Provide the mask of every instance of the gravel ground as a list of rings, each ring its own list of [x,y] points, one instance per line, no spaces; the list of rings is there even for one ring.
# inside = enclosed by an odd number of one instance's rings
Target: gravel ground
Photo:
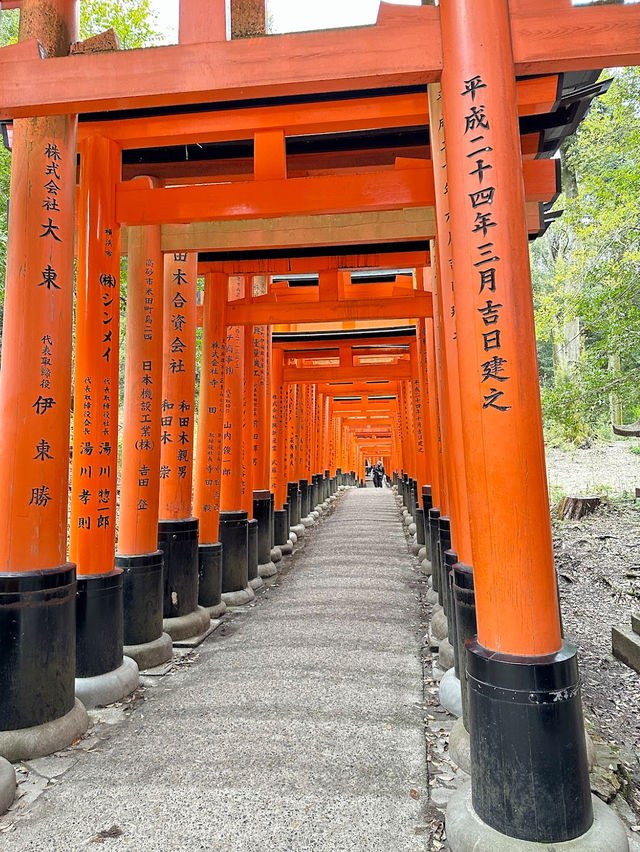
[[[598,443],[588,448],[569,451],[548,447],[546,453],[549,486],[553,496],[554,489],[561,489],[565,494],[606,493],[616,497],[633,495],[636,487],[640,487],[640,456],[631,452],[631,447],[640,446],[640,439],[620,439],[615,441]]]
[[[553,521],[554,545],[559,581],[565,636],[580,648],[584,709],[588,722],[592,723],[594,739],[613,744],[634,778],[633,788],[627,797],[636,814],[640,815],[638,752],[640,748],[640,715],[639,711],[640,676],[614,658],[611,653],[611,627],[620,623],[630,624],[632,611],[640,612],[640,505],[631,496],[640,485],[640,457],[629,451],[638,441],[621,440],[571,452],[554,449],[547,450],[547,458],[552,499],[560,496],[559,488],[567,495],[602,493],[606,496],[603,505],[592,515],[577,521]]]
[[[217,631],[170,675],[144,679],[134,707],[90,711],[95,724],[88,736],[61,754],[20,767],[20,800],[0,822],[0,850],[12,852],[71,852],[93,848],[93,843],[140,852],[178,851],[267,852],[424,852],[432,815],[428,802],[427,758],[422,717],[423,689],[420,644],[420,613],[415,575],[391,490],[346,491],[336,504],[334,515],[308,531],[302,547],[284,561],[283,573],[262,590],[253,604],[231,611]]]

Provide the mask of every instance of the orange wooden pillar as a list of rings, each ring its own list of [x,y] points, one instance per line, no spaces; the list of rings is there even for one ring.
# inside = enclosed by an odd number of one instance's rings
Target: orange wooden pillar
[[[160,442],[161,446],[158,542],[164,553],[164,629],[176,641],[202,634],[210,626],[208,613],[198,606],[198,520],[192,514],[193,451],[194,441],[197,302],[197,253],[176,252],[164,255],[164,288],[163,369]]]
[[[67,562],[67,535],[74,239],[75,167],[77,116],[19,119],[14,124],[0,392],[0,405],[3,439],[0,443],[0,490],[3,505],[0,540],[0,632],[3,650],[0,656],[0,754],[6,754],[3,731],[17,732],[48,723],[57,732],[67,731],[54,748],[65,746],[87,729],[87,718],[81,706],[74,701],[76,568]],[[25,0],[20,25],[20,41],[37,38],[51,57],[64,56],[77,36],[77,0]],[[20,759],[36,756],[24,741]],[[29,617],[24,616],[27,600]]]
[[[274,347],[272,353],[272,369],[270,379],[271,401],[271,439],[270,462],[270,485],[274,498],[274,547],[280,550],[281,555],[292,552],[292,544],[289,540],[290,522],[289,507],[287,501],[287,431],[288,397],[283,378],[284,360],[284,352],[280,347]]]
[[[424,318],[418,318],[416,326],[416,362],[420,392],[424,416],[423,427],[426,436],[425,447],[425,454],[428,460],[428,481],[422,488],[419,496],[422,504],[426,555],[426,561],[423,566],[425,571],[431,572],[433,554],[431,528],[432,521],[437,524],[436,512],[432,512],[434,505],[439,512],[440,479],[439,472],[441,456],[438,429],[437,390],[433,373],[433,365],[428,362],[427,329],[427,322],[433,322]],[[418,283],[424,282],[424,270],[418,270]]]
[[[275,498],[275,504],[276,510],[281,510],[286,501],[287,494],[286,485],[287,481],[286,470],[286,423],[287,389],[283,381],[283,371],[284,351],[279,348],[274,348],[272,355],[271,392],[271,442],[270,465],[270,486]]]
[[[273,516],[273,505],[269,477],[270,449],[270,376],[271,326],[252,326],[247,332],[250,348],[245,366],[248,390],[250,391],[248,440],[245,440],[245,450],[249,450],[245,464],[250,476],[251,513],[255,526],[255,555],[257,575],[261,578],[273,576],[278,572],[272,556],[278,557],[277,553],[272,554]],[[268,280],[266,276],[254,276],[252,289],[253,297],[265,296],[268,290]],[[255,559],[251,550],[250,559]]]
[[[226,326],[225,314],[227,301],[228,277],[220,273],[208,273],[205,278],[204,305],[197,443],[194,477],[194,514],[199,523],[199,581],[198,604],[208,610],[210,618],[217,618],[226,611],[226,605],[222,600],[222,545],[219,540],[219,527],[222,468]]]
[[[414,409],[416,464],[416,477],[418,481],[418,494],[422,487],[429,483],[429,458],[426,438],[425,419],[426,412],[423,402],[418,356],[417,344],[413,343],[411,347],[412,396]]]
[[[401,439],[403,462],[402,469],[403,495],[403,503],[411,516],[413,508],[412,504],[413,496],[412,482],[414,466],[413,461],[413,433],[409,417],[412,404],[410,394],[410,387],[408,382],[403,380],[399,384],[398,396],[400,411]]]
[[[440,199],[437,209],[437,238],[435,243],[434,262],[436,273],[433,277],[435,312],[440,317],[443,378],[443,387],[447,404],[444,413],[446,418],[447,452],[446,460],[451,497],[449,510],[451,515],[451,546],[463,563],[473,564],[471,548],[462,426],[461,400],[458,376],[458,343],[456,321],[456,306],[450,231],[450,215],[447,179],[446,142],[442,112],[441,86],[432,84],[429,88],[430,125],[437,141],[433,148],[435,190]]]
[[[324,394],[322,400],[321,415],[322,447],[321,468],[323,475],[323,500],[326,501],[330,498],[331,478],[331,448],[330,425],[331,420],[330,413],[331,399],[329,394]]]
[[[123,660],[123,571],[115,566],[118,453],[120,270],[120,229],[115,218],[115,186],[120,170],[120,151],[117,145],[105,137],[93,136],[86,140],[80,151],[80,182],[78,224],[78,268],[76,308],[75,371],[70,529],[70,554],[78,569],[76,669],[76,693],[87,707],[118,700],[136,688],[138,681],[137,665],[130,659]],[[94,686],[104,678],[113,688],[94,692]],[[116,669],[124,674],[122,685],[111,679]]]
[[[239,326],[227,326],[225,357],[224,417],[223,426],[220,538],[223,548],[222,587],[222,600],[229,605],[244,604],[254,599],[255,595],[249,583],[248,568],[248,513],[243,507],[243,427],[245,339],[246,330]],[[231,302],[245,297],[245,280],[238,275],[228,279],[228,298]]]
[[[159,509],[163,359],[163,286],[164,274],[160,226],[130,227],[128,234],[127,312],[124,407],[117,565],[123,571],[124,635],[125,653],[136,661],[142,670],[167,662],[172,656],[172,638],[163,632],[163,553],[157,548]],[[153,184],[150,178],[138,178],[138,182]]]
[[[323,492],[324,468],[322,462],[322,446],[323,432],[322,423],[323,395],[320,391],[318,385],[313,385],[314,405],[312,423],[312,439],[313,443],[312,464],[312,504],[313,510],[322,513],[324,499]]]
[[[443,446],[440,411],[440,389],[438,384],[434,327],[434,322],[432,318],[425,318],[424,323],[424,351],[426,371],[426,383],[429,389],[429,417],[430,431],[433,450],[432,461],[432,479],[434,506],[441,507],[444,514],[448,504],[447,487],[444,470]]]
[[[552,844],[572,839],[588,831],[593,821],[575,649],[562,642],[548,505],[519,132],[509,12],[507,0],[440,0],[443,47],[442,100],[445,133],[456,310],[460,388],[478,627],[478,640],[467,645],[473,809],[489,827],[513,838]],[[468,836],[473,818],[471,814],[457,836],[447,832],[452,850],[473,846]]]
[[[312,387],[309,383],[301,385],[299,389],[298,421],[299,449],[299,460],[298,477],[301,496],[301,518],[305,527],[310,526],[315,522],[310,513],[312,509],[311,502],[311,422],[312,398]]]
[[[294,383],[289,383],[287,391],[287,500],[289,511],[290,528],[296,537],[304,534],[304,527],[301,523],[301,495],[298,481],[300,464],[299,457],[300,444],[299,421],[301,387]]]

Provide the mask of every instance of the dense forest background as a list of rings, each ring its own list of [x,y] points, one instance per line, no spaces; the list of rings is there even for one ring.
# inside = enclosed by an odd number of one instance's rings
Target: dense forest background
[[[548,442],[580,444],[611,435],[611,423],[640,421],[640,69],[633,68],[605,72],[602,77],[614,77],[608,92],[596,100],[577,134],[566,142],[562,151],[563,192],[553,209],[564,211],[543,237],[532,243],[531,254],[543,408]],[[114,27],[123,48],[130,49],[162,42],[148,0],[84,0],[81,7],[81,39]],[[0,318],[4,296],[7,223],[11,157],[0,145]],[[7,44],[17,39],[17,12],[2,13],[0,43]]]
[[[640,68],[631,68],[604,72],[603,77],[614,77],[608,92],[595,101],[577,133],[566,142],[562,151],[563,192],[554,209],[565,211],[544,236],[533,244],[531,253],[543,406],[549,441],[583,442],[593,437],[610,435],[610,424],[640,420]]]

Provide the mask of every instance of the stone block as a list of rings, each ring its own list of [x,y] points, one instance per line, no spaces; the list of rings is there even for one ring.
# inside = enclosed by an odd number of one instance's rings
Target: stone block
[[[626,625],[621,625],[612,628],[612,645],[613,655],[640,674],[640,636],[630,627]]]
[[[70,55],[75,55],[116,51],[120,49],[118,38],[114,30],[111,27],[109,30],[89,38],[83,41],[72,44],[70,50]]]

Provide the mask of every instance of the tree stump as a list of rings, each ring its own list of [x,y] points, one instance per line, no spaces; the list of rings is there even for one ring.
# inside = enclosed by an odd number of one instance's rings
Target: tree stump
[[[595,511],[601,504],[602,498],[598,496],[576,496],[574,497],[564,497],[559,503],[556,511],[557,517],[563,520],[578,520]]]

